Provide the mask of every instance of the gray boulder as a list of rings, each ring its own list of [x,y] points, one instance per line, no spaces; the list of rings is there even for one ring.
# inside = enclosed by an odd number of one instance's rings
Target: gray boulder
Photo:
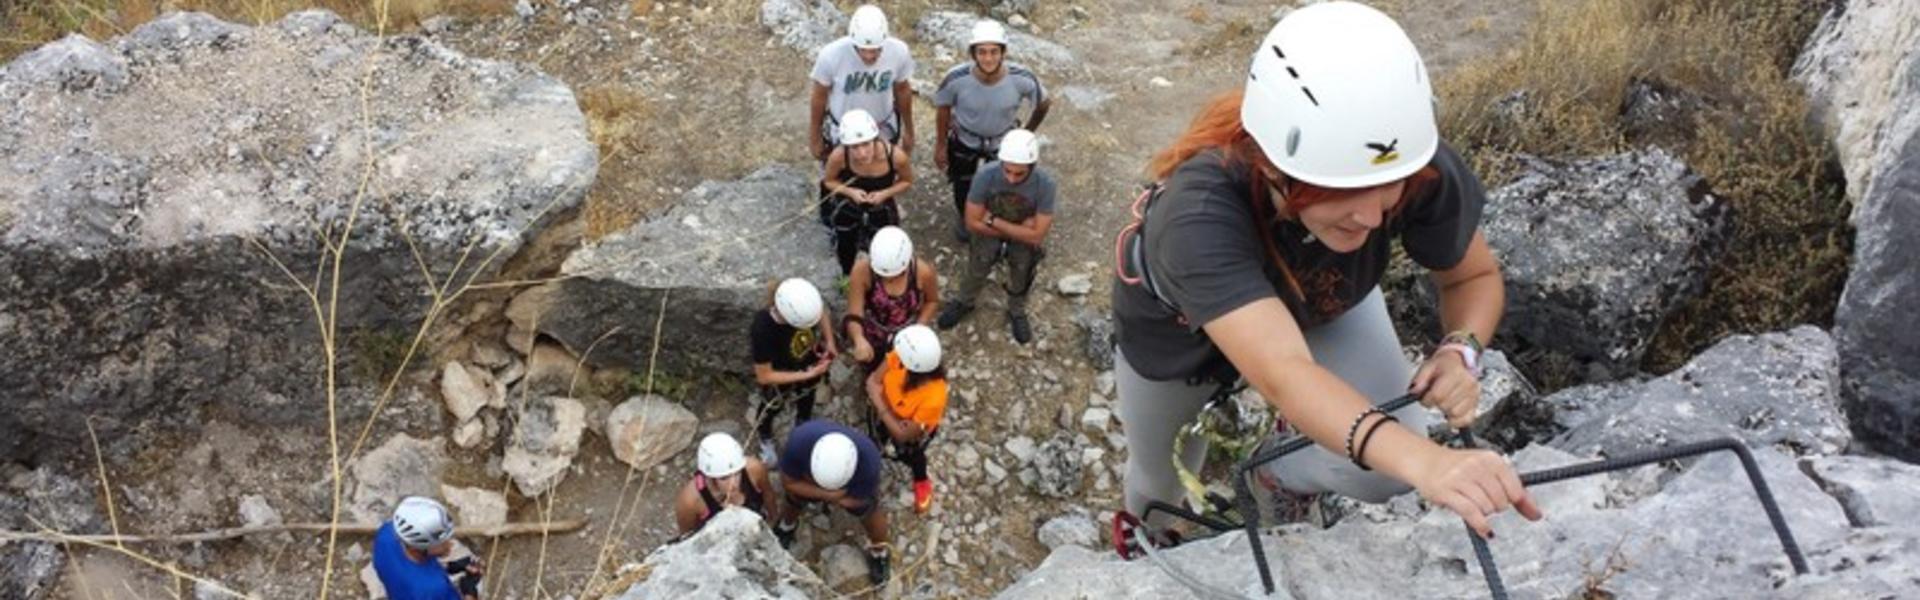
[[[536,497],[554,488],[565,476],[579,450],[583,432],[586,428],[586,408],[578,401],[567,397],[547,396],[529,401],[519,409],[512,441],[508,446],[502,461],[502,467],[512,478],[518,489],[525,496]]]
[[[1508,312],[1502,323],[1502,338],[1558,352],[1623,373],[1637,366],[1654,333],[1671,312],[1698,293],[1732,225],[1724,205],[1685,164],[1660,149],[1648,150],[1565,163],[1523,157],[1524,167],[1513,182],[1493,192],[1487,202],[1482,229],[1501,264],[1508,289]]]
[[[825,45],[834,41],[844,34],[848,17],[829,0],[764,0],[761,5],[760,22],[774,34],[782,44],[813,56]]]
[[[943,47],[955,53],[965,61],[965,50],[970,39],[972,26],[982,18],[970,13],[951,11],[931,11],[923,14],[913,28],[919,42]],[[1078,67],[1080,62],[1071,50],[1058,44],[1015,29],[1008,29],[1008,60],[1019,64],[1054,70],[1069,70]]]
[[[1735,457],[1723,454],[1702,459],[1648,496],[1619,493],[1621,478],[1597,476],[1538,486],[1531,491],[1548,518],[1531,524],[1508,512],[1494,519],[1490,548],[1511,598],[1566,598],[1572,590],[1595,590],[1603,598],[1706,598],[1766,596],[1792,571]],[[1314,598],[1397,597],[1486,597],[1487,587],[1459,518],[1450,512],[1430,510],[1416,516],[1345,520],[1326,531],[1303,525],[1284,526],[1260,536],[1279,590],[1265,597],[1242,531],[1235,531],[1164,551],[1167,562],[1197,581],[1245,597]],[[999,596],[1004,599],[1109,597],[1126,598],[1194,597],[1196,593],[1144,559],[1125,563],[1107,552],[1066,546]],[[1837,504],[1800,473],[1790,457],[1762,447],[1755,456],[1800,546],[1811,554],[1835,552],[1857,542]],[[1579,458],[1539,445],[1513,456],[1521,471],[1567,465]],[[1912,566],[1859,564],[1879,581]]]
[[[402,498],[409,496],[437,497],[440,491],[439,476],[446,462],[445,453],[439,440],[413,438],[403,433],[394,435],[381,445],[365,453],[349,469],[353,482],[349,489],[351,504],[348,509],[354,521],[361,524],[377,524],[387,519]]]
[[[1909,524],[1903,526],[1856,529],[1841,543],[1809,549],[1806,554],[1813,574],[1794,578],[1764,597],[1782,600],[1841,600],[1907,598],[1920,597],[1920,529]]]
[[[332,278],[317,276],[357,197],[362,203],[344,254],[337,315],[340,338],[413,331],[426,313],[430,283],[488,278],[535,231],[580,200],[595,174],[597,155],[571,91],[558,81],[523,65],[472,59],[418,37],[373,38],[344,25],[313,26],[332,15],[309,12],[290,15],[278,25],[247,28],[195,13],[171,13],[104,45],[72,36],[22,56],[0,73],[0,252],[0,337],[11,342],[0,362],[0,388],[11,401],[0,415],[0,458],[53,459],[85,446],[81,415],[94,415],[101,439],[137,445],[125,432],[197,426],[196,409],[215,402],[239,418],[274,425],[324,425],[320,338],[304,285],[329,298]],[[352,343],[339,347],[346,366],[367,360]],[[341,406],[344,420],[368,408]],[[362,115],[361,84],[373,100]]]
[[[833,593],[820,578],[782,549],[758,515],[740,508],[728,508],[712,518],[692,537],[660,548],[649,555],[644,564],[651,569],[646,578],[613,597],[619,600],[638,600],[654,598],[757,598],[801,599],[834,597]]]
[[[1852,2],[1832,10],[1808,43],[1793,72],[1805,84],[1838,152],[1854,203],[1851,220],[1855,230],[1853,265],[1834,317],[1848,399],[1847,410],[1861,441],[1910,462],[1920,462],[1920,341],[1912,334],[1920,328],[1920,268],[1911,258],[1920,253],[1920,238],[1912,234],[1920,224],[1920,176],[1920,47],[1911,24],[1920,20],[1920,6],[1910,2]]]
[[[615,457],[636,469],[647,469],[663,462],[684,450],[693,443],[699,420],[690,410],[658,396],[636,396],[612,409],[606,417],[605,435],[613,446]]]
[[[1577,454],[1619,454],[1724,436],[1735,437],[1752,446],[1778,446],[1797,454],[1832,455],[1844,450],[1851,441],[1846,418],[1840,411],[1837,361],[1833,339],[1814,326],[1802,326],[1786,332],[1726,338],[1674,372],[1645,382],[1588,385],[1564,390],[1544,400],[1559,411],[1555,418],[1569,429],[1550,444]]]
[[[738,181],[706,182],[687,192],[679,204],[571,253],[562,266],[563,281],[533,288],[516,296],[507,310],[517,329],[535,330],[555,339],[594,366],[646,367],[651,353],[655,321],[667,300],[661,333],[675,351],[659,353],[661,368],[738,372],[749,367],[747,335],[754,314],[766,307],[771,283],[790,276],[810,279],[832,303],[838,300],[835,284],[838,274],[825,229],[817,222],[812,179],[794,166],[767,166]]]
[[[1804,470],[1841,503],[1851,522],[1857,527],[1886,526],[1911,523],[1920,510],[1920,466],[1889,460],[1855,456],[1816,457],[1808,461]]]
[[[1037,4],[1037,0],[973,0],[972,3],[987,9],[989,14],[995,18],[1004,21],[1015,14],[1030,16]]]
[[[1040,444],[1030,457],[1029,471],[1021,476],[1035,493],[1052,498],[1070,498],[1078,495],[1083,487],[1084,457],[1082,450],[1086,447],[1073,436],[1063,430]]]
[[[1116,351],[1117,331],[1110,312],[1091,308],[1082,308],[1074,314],[1073,321],[1083,335],[1083,353],[1096,369],[1109,370],[1113,368],[1114,355]]]

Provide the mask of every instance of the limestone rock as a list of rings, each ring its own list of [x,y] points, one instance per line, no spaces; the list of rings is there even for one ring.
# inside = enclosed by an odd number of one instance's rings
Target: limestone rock
[[[659,396],[636,396],[617,406],[606,416],[606,435],[613,445],[614,453],[619,460],[637,469],[647,469],[667,460],[691,445],[700,422],[692,412]]]
[[[716,515],[693,537],[655,550],[644,563],[652,569],[645,579],[613,597],[619,600],[639,600],[657,598],[774,598],[785,600],[833,597],[833,593],[821,579],[781,548],[769,529],[755,513],[739,508],[729,508]]]
[[[520,409],[513,439],[507,448],[502,465],[524,496],[536,497],[550,490],[562,480],[579,450],[582,433],[585,429],[585,408],[579,401],[564,397],[548,396],[532,400]]]

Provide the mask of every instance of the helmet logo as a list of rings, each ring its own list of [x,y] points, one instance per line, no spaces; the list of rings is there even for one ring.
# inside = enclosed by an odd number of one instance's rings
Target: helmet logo
[[[1374,165],[1383,165],[1397,160],[1401,157],[1397,151],[1398,138],[1386,144],[1382,144],[1377,142],[1369,142],[1365,146],[1378,154],[1370,161]]]

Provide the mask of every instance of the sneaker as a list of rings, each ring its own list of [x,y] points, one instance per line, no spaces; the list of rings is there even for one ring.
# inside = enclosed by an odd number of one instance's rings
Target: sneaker
[[[927,512],[930,508],[933,500],[933,488],[930,480],[918,480],[913,482],[914,500],[914,507],[916,512],[923,514]]]
[[[778,462],[778,457],[774,443],[770,440],[760,440],[760,457],[763,463],[771,467]]]
[[[973,308],[969,303],[955,301],[949,303],[937,319],[937,324],[941,330],[950,330],[969,314],[972,312]]]
[[[876,546],[870,546],[868,550],[867,562],[869,569],[870,581],[875,586],[885,585],[890,576],[890,559],[888,547],[883,544]]]
[[[1012,335],[1016,342],[1023,345],[1031,342],[1033,337],[1029,320],[1027,315],[1023,313],[1017,314],[1008,314],[1008,321],[1011,329]]]
[[[776,523],[773,529],[776,538],[783,549],[791,549],[796,537],[797,529],[797,521],[790,523]]]

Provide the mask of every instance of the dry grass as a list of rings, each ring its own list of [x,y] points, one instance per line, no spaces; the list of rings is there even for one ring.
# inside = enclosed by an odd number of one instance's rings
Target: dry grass
[[[1462,66],[1440,82],[1442,126],[1494,185],[1507,176],[1504,158],[1514,151],[1540,155],[1581,156],[1622,151],[1654,140],[1686,159],[1734,209],[1735,228],[1726,253],[1708,280],[1707,291],[1676,314],[1658,335],[1644,367],[1657,372],[1669,370],[1726,335],[1776,330],[1799,323],[1829,323],[1845,275],[1851,240],[1842,185],[1823,137],[1807,123],[1804,91],[1787,77],[1788,67],[1828,3],[1816,0],[1580,0],[1540,2],[1537,22],[1517,48],[1497,59]],[[1621,119],[1623,102],[1634,81],[1654,81],[1699,97],[1701,105],[1690,122],[1639,140]],[[1525,100],[1501,102],[1524,89]]]
[[[420,21],[436,15],[475,16],[511,12],[512,0],[20,0],[7,6],[0,18],[0,30],[7,31],[0,43],[0,57],[10,58],[68,33],[80,33],[99,40],[122,34],[162,14],[172,11],[202,11],[231,21],[258,24],[274,21],[288,13],[309,8],[326,8],[369,30],[380,30],[381,15],[386,15],[386,32],[413,29]]]
[[[578,95],[578,104],[588,120],[589,132],[603,159],[612,164],[621,164],[620,159],[647,153],[646,137],[650,107],[644,94],[634,88],[620,85],[604,85],[584,89]],[[586,236],[593,239],[624,228],[643,216],[634,202],[622,202],[617,191],[606,186],[596,186],[585,201]]]

